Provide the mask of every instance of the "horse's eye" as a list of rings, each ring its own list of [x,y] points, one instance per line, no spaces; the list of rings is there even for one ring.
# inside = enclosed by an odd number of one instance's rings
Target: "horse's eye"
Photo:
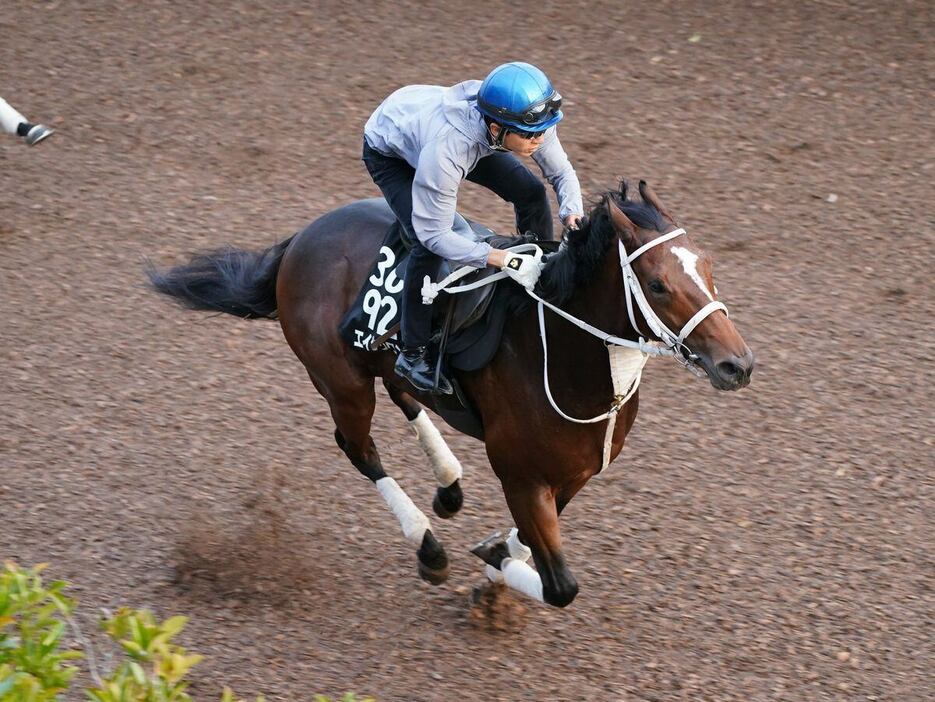
[[[666,288],[662,282],[658,280],[652,280],[649,284],[650,291],[656,294],[663,294],[666,292]]]

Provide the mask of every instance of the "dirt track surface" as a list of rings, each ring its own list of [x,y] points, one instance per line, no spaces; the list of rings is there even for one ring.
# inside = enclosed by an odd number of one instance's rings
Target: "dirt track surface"
[[[263,10],[250,3],[9,3],[0,17],[0,95],[59,133],[33,150],[8,137],[0,143],[0,294],[3,303],[0,438],[0,555],[27,564],[49,560],[52,575],[72,580],[88,630],[98,608],[124,604],[192,616],[183,642],[207,655],[192,691],[197,699],[215,699],[222,684],[280,701],[351,689],[387,700],[931,700],[933,684],[933,474],[932,377],[933,262],[933,4],[925,2],[645,4],[624,9],[622,3],[365,4],[288,2]],[[416,578],[414,554],[375,491],[334,446],[327,405],[314,391],[274,324],[184,313],[142,286],[141,256],[169,263],[226,242],[249,248],[267,246],[340,203],[377,193],[358,160],[362,123],[383,96],[404,83],[455,83],[515,57],[543,65],[567,100],[561,135],[589,196],[613,186],[617,177],[646,178],[714,258],[720,293],[759,360],[753,384],[741,393],[721,394],[663,361],[651,363],[643,382],[640,416],[623,455],[571,503],[562,519],[567,555],[583,590],[571,608],[560,612],[502,593],[472,606],[469,593],[483,578],[469,545],[511,521],[480,444],[443,429],[466,468],[464,512],[451,522],[432,521],[454,561],[449,583],[435,589]],[[381,394],[373,434],[388,469],[427,512],[434,489],[430,472],[400,413]],[[488,224],[506,228],[510,209],[472,186],[465,186],[463,209]]]

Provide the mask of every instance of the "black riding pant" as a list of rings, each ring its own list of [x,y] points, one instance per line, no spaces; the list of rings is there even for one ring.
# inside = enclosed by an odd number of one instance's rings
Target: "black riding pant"
[[[422,279],[427,275],[436,280],[442,260],[423,246],[418,240],[412,225],[412,186],[416,170],[403,159],[385,156],[371,147],[365,139],[362,158],[368,171],[403,227],[406,238],[411,247],[405,272],[401,324],[401,334],[403,345],[408,348],[425,347],[431,335],[431,307],[421,303]],[[522,234],[530,230],[545,240],[552,240],[553,232],[551,209],[544,184],[512,154],[503,152],[483,157],[466,178],[489,189],[514,206],[517,231]]]

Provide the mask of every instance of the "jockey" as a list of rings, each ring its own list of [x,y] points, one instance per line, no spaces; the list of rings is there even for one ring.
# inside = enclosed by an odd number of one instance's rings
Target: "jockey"
[[[0,126],[5,132],[22,137],[28,145],[35,145],[54,133],[52,129],[40,124],[32,124],[0,96]]]
[[[528,63],[514,62],[498,66],[481,82],[473,79],[448,87],[413,85],[394,91],[372,114],[365,125],[362,161],[402,226],[404,239],[410,246],[402,302],[401,336],[402,348],[394,371],[424,393],[433,391],[434,375],[425,351],[431,334],[431,307],[421,303],[421,286],[426,275],[435,280],[443,259],[478,268],[496,265],[527,288],[533,288],[540,273],[540,262],[530,254],[513,254],[461,237],[452,231],[460,183],[466,179],[484,186],[514,205],[518,233],[530,231],[547,241],[552,239],[552,217],[545,186],[516,156],[532,157],[557,194],[560,218],[567,227],[576,228],[583,214],[581,190],[576,174],[557,137],[555,125],[562,119],[561,98],[542,71]],[[445,377],[439,379],[439,391],[448,394],[453,390]]]

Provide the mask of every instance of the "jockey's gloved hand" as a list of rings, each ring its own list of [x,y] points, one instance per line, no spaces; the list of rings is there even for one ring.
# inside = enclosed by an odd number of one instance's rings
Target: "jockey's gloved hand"
[[[532,290],[539,278],[543,264],[538,256],[529,254],[511,253],[507,253],[502,269],[510,277],[528,290]]]

